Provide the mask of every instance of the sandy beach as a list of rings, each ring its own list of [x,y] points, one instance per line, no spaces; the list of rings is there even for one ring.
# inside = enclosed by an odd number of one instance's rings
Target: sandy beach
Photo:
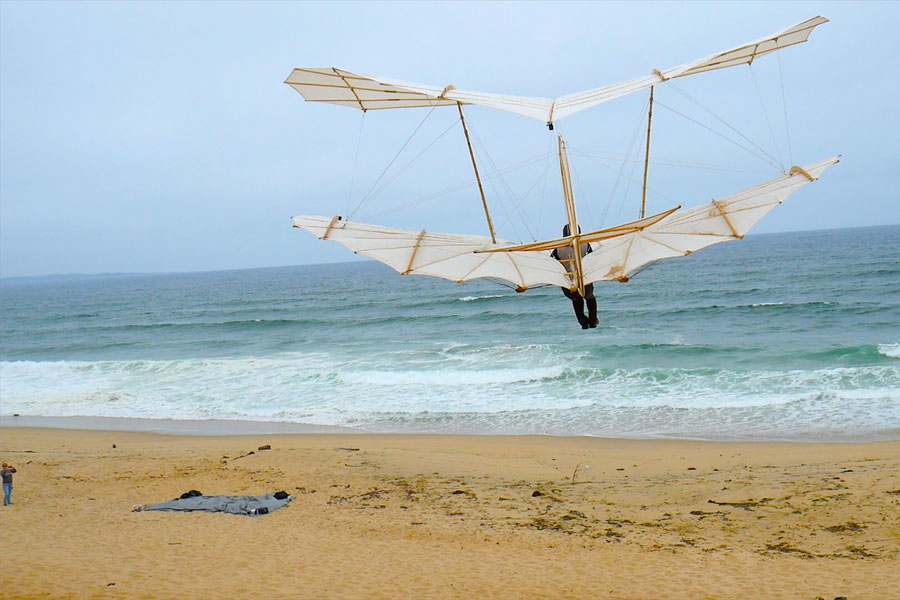
[[[598,439],[578,437],[322,434],[182,436],[135,432],[18,428],[3,428],[0,455],[17,468],[12,506],[1,509],[0,548],[3,598],[405,598],[801,598],[896,599],[900,583],[900,459],[900,442],[860,444],[757,443]],[[297,499],[273,514],[255,518],[223,514],[132,512],[132,506],[168,500],[192,488],[207,494],[258,494],[284,489]]]

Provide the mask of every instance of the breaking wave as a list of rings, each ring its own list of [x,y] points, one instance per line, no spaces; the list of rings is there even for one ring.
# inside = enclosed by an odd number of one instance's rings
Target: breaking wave
[[[506,297],[506,295],[500,294],[493,294],[495,295],[471,296],[467,296],[459,298],[460,301],[467,302],[489,299],[499,298]]]
[[[752,431],[801,435],[821,429],[823,418],[857,434],[864,427],[900,428],[900,367],[883,365],[806,370],[730,370],[719,368],[606,368],[561,364],[559,353],[539,345],[533,347],[474,349],[456,345],[425,353],[405,352],[380,362],[341,361],[326,353],[297,353],[267,358],[199,359],[152,361],[7,361],[0,363],[0,391],[3,397],[3,414],[169,418],[173,419],[242,419],[350,426],[373,430],[422,431],[477,431],[610,435],[609,419],[636,418],[628,432],[650,435],[666,435],[672,422],[700,437],[721,431],[712,418],[756,423]],[[513,356],[530,361],[530,366],[513,365]]]
[[[879,344],[877,347],[879,353],[887,357],[898,359],[900,359],[900,343],[896,343],[892,344]]]

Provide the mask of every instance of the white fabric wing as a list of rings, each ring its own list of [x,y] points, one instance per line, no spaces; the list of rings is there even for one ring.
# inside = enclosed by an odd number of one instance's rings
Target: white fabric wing
[[[546,284],[569,288],[572,283],[561,263],[550,256],[549,250],[521,250],[498,252],[482,252],[515,245],[505,240],[495,244],[488,237],[405,230],[315,216],[295,216],[293,220],[294,226],[305,230],[322,239],[337,241],[356,253],[376,259],[403,274],[435,276],[457,282],[480,278],[503,279],[523,288]],[[839,161],[839,157],[833,157],[766,182],[709,204],[674,212],[639,230],[591,244],[593,251],[582,259],[584,283],[607,280],[625,280],[640,267],[664,258],[686,255],[712,244],[742,238],[759,220],[796,190],[819,177],[824,170]]]
[[[816,26],[828,22],[825,17],[817,16],[766,37],[720,53],[657,73],[602,87],[557,98],[554,105],[551,120],[557,120],[597,105],[649,87],[666,80],[707,71],[751,63],[758,57],[783,48],[807,41],[808,37]]]
[[[676,212],[640,231],[600,242],[592,243],[593,252],[583,259],[584,279],[586,283],[604,280],[620,280],[629,276],[640,267],[664,258],[686,255],[712,244],[741,238],[764,216],[783,201],[792,193],[811,181],[801,172],[793,172],[709,204]],[[804,168],[814,180],[828,167],[838,162],[839,157],[834,157]]]
[[[295,68],[285,82],[296,90],[308,101],[329,103],[369,110],[393,108],[401,108],[456,104],[456,100],[443,100],[438,98],[439,94],[427,94],[390,84],[384,80],[335,68]]]
[[[295,68],[284,82],[296,90],[308,101],[323,102],[358,108],[365,111],[382,109],[420,107],[463,104],[473,104],[512,112],[544,121],[552,104],[551,99],[521,97],[484,93],[459,91],[450,86],[443,88],[366,75],[335,68]]]
[[[324,102],[366,110],[464,104],[472,104],[511,112],[550,123],[594,106],[649,87],[665,80],[722,68],[751,63],[758,57],[780,49],[806,41],[814,28],[829,19],[817,16],[756,41],[689,63],[654,74],[553,99],[524,97],[456,90],[452,85],[438,87],[366,75],[335,68],[295,68],[285,82],[299,92],[308,101]]]
[[[512,245],[508,242],[493,244],[489,237],[411,231],[348,221],[336,221],[329,227],[333,219],[314,216],[295,216],[293,220],[294,226],[305,230],[318,237],[339,242],[358,254],[373,258],[404,274],[427,275],[460,282],[478,278],[499,278],[525,288],[540,284],[549,284],[568,287],[570,283],[561,264],[546,252],[515,251],[511,252],[474,253],[478,251]]]

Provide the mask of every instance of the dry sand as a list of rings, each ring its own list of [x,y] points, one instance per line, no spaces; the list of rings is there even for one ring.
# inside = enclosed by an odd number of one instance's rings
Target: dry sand
[[[851,600],[900,598],[900,442],[861,444],[735,443],[591,438],[310,434],[196,437],[127,432],[5,428],[0,435],[0,457],[17,467],[12,507],[0,508],[0,577],[3,598],[486,598],[809,599],[845,596]],[[192,488],[208,494],[257,494],[284,489],[297,498],[275,514],[254,518],[222,514],[131,512],[132,504],[168,500]]]

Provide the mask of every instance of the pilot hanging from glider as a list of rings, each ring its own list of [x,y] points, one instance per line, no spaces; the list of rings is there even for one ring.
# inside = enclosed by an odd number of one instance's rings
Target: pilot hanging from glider
[[[583,298],[577,289],[571,290],[565,287],[561,288],[565,296],[571,300],[576,317],[582,329],[595,328],[599,324],[597,313],[597,304],[594,294],[592,283],[584,286],[584,294]],[[567,271],[571,273],[575,270],[572,246],[563,246],[553,250],[551,256],[559,261]],[[593,250],[588,243],[580,244],[581,259]],[[570,237],[570,228],[567,223],[563,228],[563,237]],[[585,300],[588,308],[588,316],[584,314]],[[579,234],[581,230],[579,225]]]

